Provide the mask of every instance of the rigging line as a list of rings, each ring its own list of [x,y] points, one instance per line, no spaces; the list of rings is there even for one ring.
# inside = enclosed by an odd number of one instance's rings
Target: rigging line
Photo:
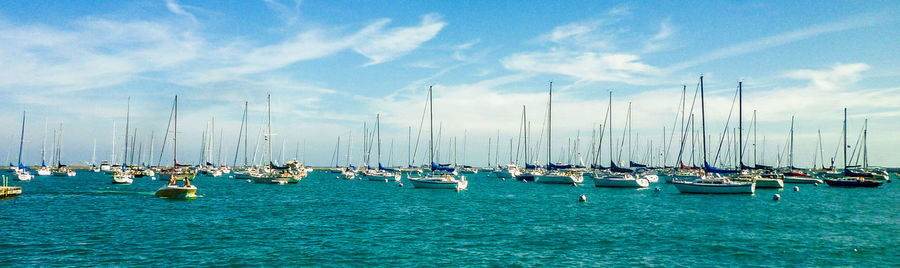
[[[726,136],[728,125],[729,127],[730,120],[734,110],[734,107],[738,97],[738,88],[736,88],[732,103],[732,105],[729,111],[729,115],[726,121],[725,127],[723,131],[723,133],[720,137],[720,141],[717,150],[713,163],[716,163],[719,157],[719,154],[721,151],[725,136]]]

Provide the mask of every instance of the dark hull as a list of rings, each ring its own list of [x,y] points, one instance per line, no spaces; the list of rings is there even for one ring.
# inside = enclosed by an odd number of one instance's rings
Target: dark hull
[[[884,182],[866,180],[862,181],[852,180],[834,180],[826,179],[825,181],[829,186],[840,187],[867,187],[872,188],[881,186]]]

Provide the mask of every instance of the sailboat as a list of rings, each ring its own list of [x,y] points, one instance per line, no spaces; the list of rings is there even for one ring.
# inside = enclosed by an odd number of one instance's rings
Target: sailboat
[[[604,175],[593,175],[591,177],[595,187],[605,187],[628,188],[648,188],[650,182],[645,178],[635,176],[629,172],[630,170],[618,168],[613,161],[612,151],[612,129],[610,126],[610,159],[611,163],[610,172]],[[609,125],[612,121],[611,105],[612,103],[612,93],[610,90],[609,113]],[[629,102],[629,109],[628,113],[630,119],[631,106]]]
[[[738,128],[739,132],[737,136],[737,141],[738,167],[740,171],[734,179],[736,181],[743,182],[756,183],[756,188],[769,188],[780,189],[784,187],[784,181],[780,178],[776,176],[765,176],[744,170],[745,166],[743,163],[743,148],[742,143],[743,139],[742,116],[742,81],[738,81],[738,109],[739,107],[738,118],[739,124]],[[754,114],[754,121],[755,119],[755,112]]]
[[[847,108],[844,109],[843,133],[844,177],[840,178],[827,178],[824,180],[829,186],[840,187],[867,187],[872,188],[881,186],[884,181],[865,177],[850,171],[847,167],[847,153],[846,136]]]
[[[456,189],[457,191],[467,189],[468,183],[464,175],[458,179],[452,174],[454,168],[440,166],[434,162],[434,148],[433,125],[433,94],[432,87],[429,87],[429,110],[430,114],[429,118],[430,124],[430,140],[429,144],[430,156],[430,174],[420,177],[410,177],[409,179],[415,188],[444,189]]]
[[[155,193],[155,197],[181,199],[191,199],[196,198],[197,187],[191,184],[191,180],[196,176],[196,170],[190,169],[190,165],[182,165],[178,163],[177,158],[177,96],[176,94],[173,108],[174,120],[173,143],[173,167],[162,169],[159,173],[161,179],[169,182],[158,189]],[[176,182],[181,180],[185,181],[184,185],[178,185]]]
[[[522,170],[518,167],[517,162],[512,161],[504,167],[500,169],[496,174],[497,177],[503,179],[512,179],[522,174]],[[523,104],[522,121],[520,127],[520,135],[522,134],[522,130],[525,126],[526,122],[525,119],[526,119],[525,115],[526,109]],[[510,151],[512,151],[512,143],[510,146]],[[518,157],[518,148],[516,154],[517,159]]]
[[[56,143],[55,154],[56,154],[54,158],[57,162],[56,166],[52,170],[51,175],[57,177],[72,177],[76,176],[76,172],[68,167],[68,166],[61,163],[62,139],[62,124],[60,124],[60,129],[56,136]]]
[[[823,181],[815,178],[811,175],[806,173],[799,169],[794,167],[793,162],[793,145],[794,141],[793,137],[794,131],[794,118],[792,115],[791,122],[790,140],[789,161],[789,171],[784,173],[783,172],[784,177],[783,179],[784,183],[805,184],[811,184],[822,183]]]
[[[357,171],[353,165],[351,163],[352,141],[352,130],[349,135],[347,145],[348,143],[347,154],[347,165],[346,169],[342,172],[342,175],[344,179],[351,180],[355,179],[357,175]]]
[[[251,174],[252,181],[256,183],[273,184],[280,184],[295,183],[299,182],[299,177],[296,177],[292,174],[289,166],[277,166],[273,160],[272,145],[271,122],[270,95],[267,95],[267,132],[266,139],[268,150],[269,163],[259,172]]]
[[[559,165],[553,164],[551,158],[551,149],[552,111],[552,82],[550,82],[549,90],[548,113],[548,129],[547,142],[548,150],[547,154],[548,158],[547,167],[547,172],[538,176],[535,176],[535,182],[547,184],[578,184],[583,182],[583,177],[581,173],[569,170],[572,166],[563,164]]]
[[[37,174],[39,176],[51,176],[52,172],[50,168],[46,166],[45,157],[45,146],[46,142],[47,126],[47,122],[45,117],[45,124],[44,133],[42,138],[41,157],[41,167],[38,169]]]
[[[706,173],[698,179],[691,181],[676,180],[672,182],[676,188],[681,193],[717,194],[753,194],[755,191],[755,181],[747,182],[736,182],[724,177],[714,174]],[[704,166],[708,166],[707,159],[705,121],[705,104],[703,94],[703,76],[700,76],[701,108],[701,121],[703,145],[703,156]]]
[[[130,116],[130,98],[129,96],[128,101],[126,116],[125,148],[122,162],[121,169],[114,169],[112,175],[113,179],[112,184],[133,184],[133,174],[127,168],[126,162],[127,158],[128,148],[128,139],[129,137],[128,132]]]
[[[28,168],[23,165],[21,160],[22,156],[23,145],[24,137],[24,132],[26,120],[25,119],[25,111],[23,111],[23,119],[20,140],[20,145],[18,159],[18,165],[15,171],[15,176],[18,181],[29,181],[35,177],[28,169]]]
[[[373,169],[367,169],[362,172],[363,177],[370,181],[381,181],[388,182],[390,181],[399,182],[402,176],[396,171],[387,169],[382,166],[381,159],[381,152],[380,147],[381,143],[380,136],[380,116],[378,113],[376,116],[377,150],[378,164],[377,168]]]

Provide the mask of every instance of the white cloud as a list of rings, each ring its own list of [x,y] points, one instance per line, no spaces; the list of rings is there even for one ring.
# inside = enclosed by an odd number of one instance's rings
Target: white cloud
[[[171,12],[177,15],[188,17],[192,22],[197,23],[197,21],[196,17],[192,14],[184,10],[179,4],[174,1],[176,0],[165,0],[167,9]]]
[[[425,42],[434,38],[446,25],[437,14],[430,14],[423,17],[420,25],[411,27],[400,27],[392,29],[386,29],[382,28],[390,21],[383,20],[368,27],[366,31],[362,31],[357,41],[353,46],[354,51],[370,59],[366,66],[382,63],[404,55],[417,48]]]
[[[855,83],[859,81],[862,72],[870,69],[870,66],[864,63],[844,64],[837,63],[829,70],[796,70],[787,72],[784,76],[796,79],[806,80],[810,80],[810,87],[824,91],[834,91]]]
[[[639,55],[616,53],[604,53],[561,51],[546,52],[524,53],[512,55],[501,60],[504,67],[511,70],[545,73],[550,73],[566,75],[582,81],[608,81],[635,84],[649,83],[644,78],[657,72],[656,68],[640,61]]]
[[[692,67],[703,63],[745,54],[794,42],[825,34],[843,31],[875,25],[881,20],[880,16],[873,15],[865,17],[856,17],[831,23],[820,25],[816,25],[763,38],[733,45],[728,47],[718,49],[694,59],[675,64],[665,69],[669,71],[677,71]]]
[[[302,2],[303,1],[298,0],[294,1],[294,5],[291,7],[285,4],[281,3],[277,0],[263,0],[269,8],[276,12],[276,13],[281,19],[285,21],[286,25],[294,25],[298,20],[300,16],[300,10],[299,8]]]

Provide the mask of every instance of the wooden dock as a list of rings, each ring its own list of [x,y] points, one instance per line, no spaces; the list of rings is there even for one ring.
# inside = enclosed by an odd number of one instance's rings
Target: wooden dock
[[[21,195],[22,193],[22,188],[17,186],[8,186],[8,179],[4,174],[2,177],[2,186],[0,186],[0,198],[2,198]]]
[[[22,189],[21,187],[13,186],[0,186],[0,198],[2,198],[21,195],[22,193]]]

